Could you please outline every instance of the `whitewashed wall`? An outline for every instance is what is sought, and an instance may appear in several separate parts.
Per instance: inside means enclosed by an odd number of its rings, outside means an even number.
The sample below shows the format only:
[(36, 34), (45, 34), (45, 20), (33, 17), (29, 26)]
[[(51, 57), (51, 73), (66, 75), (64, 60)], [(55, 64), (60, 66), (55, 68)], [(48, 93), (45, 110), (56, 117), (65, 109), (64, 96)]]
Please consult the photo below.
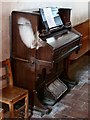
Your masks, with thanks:
[(0, 61), (2, 57), (2, 6), (0, 2)]
[(12, 1), (8, 0), (2, 0), (0, 4), (0, 60), (5, 59), (9, 57), (10, 57), (10, 38), (11, 40), (10, 35), (10, 23), (9, 16), (10, 16), (12, 11), (15, 10), (28, 10), (37, 8), (41, 7), (52, 6), (56, 6), (60, 8), (61, 7), (67, 7), (72, 8), (72, 12), (71, 17), (72, 24), (73, 26), (82, 22), (83, 22), (88, 19), (88, 0), (83, 0), (83, 2), (79, 0), (78, 1), (74, 0), (73, 1), (73, 2), (69, 0), (67, 3), (67, 0), (41, 0), (43, 1), (39, 0), (11, 0)]

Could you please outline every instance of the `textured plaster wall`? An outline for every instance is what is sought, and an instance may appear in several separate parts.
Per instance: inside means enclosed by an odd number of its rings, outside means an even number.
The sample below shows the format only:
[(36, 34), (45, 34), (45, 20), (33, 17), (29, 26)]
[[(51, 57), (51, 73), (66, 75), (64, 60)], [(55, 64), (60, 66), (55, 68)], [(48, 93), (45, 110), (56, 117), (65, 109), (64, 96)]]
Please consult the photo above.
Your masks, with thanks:
[(5, 59), (9, 57), (10, 57), (10, 42), (11, 38), (10, 23), (10, 16), (12, 11), (15, 10), (27, 10), (41, 7), (50, 6), (56, 6), (60, 8), (61, 7), (67, 7), (72, 8), (71, 18), (72, 24), (73, 26), (82, 22), (88, 19), (88, 1), (82, 2), (78, 0), (79, 1), (74, 0), (72, 3), (70, 0), (69, 1), (68, 3), (66, 0), (63, 0), (63, 3), (62, 0), (54, 0), (56, 1), (45, 0), (45, 3), (44, 0), (42, 0), (42, 3), (41, 0), (33, 0), (33, 2), (29, 0), (30, 1), (22, 0), (23, 1), (18, 0), (14, 0), (10, 1), (11, 0), (7, 1), (9, 0), (3, 0), (3, 3), (1, 0), (0, 5), (0, 62), (3, 59)]

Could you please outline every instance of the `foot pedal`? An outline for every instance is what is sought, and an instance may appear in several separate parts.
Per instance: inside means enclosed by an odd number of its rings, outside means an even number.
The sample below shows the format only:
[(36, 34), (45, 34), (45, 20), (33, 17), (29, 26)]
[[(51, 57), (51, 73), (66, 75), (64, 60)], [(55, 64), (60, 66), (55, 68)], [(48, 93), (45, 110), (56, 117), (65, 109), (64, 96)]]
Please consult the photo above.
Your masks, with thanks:
[(43, 101), (45, 104), (52, 105), (68, 90), (68, 87), (58, 78), (56, 78), (53, 82), (46, 87), (45, 90), (44, 95), (45, 93), (45, 99)]

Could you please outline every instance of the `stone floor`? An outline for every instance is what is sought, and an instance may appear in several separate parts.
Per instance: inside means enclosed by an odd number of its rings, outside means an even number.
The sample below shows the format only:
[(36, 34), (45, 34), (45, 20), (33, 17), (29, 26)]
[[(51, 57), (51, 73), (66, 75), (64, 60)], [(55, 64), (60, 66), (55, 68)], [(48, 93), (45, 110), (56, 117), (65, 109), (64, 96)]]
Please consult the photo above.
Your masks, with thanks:
[(79, 59), (78, 60), (73, 62), (74, 63), (71, 63), (69, 71), (71, 74), (70, 73), (71, 77), (72, 78), (78, 80), (78, 84), (72, 88), (68, 94), (66, 95), (58, 102), (53, 106), (52, 105), (52, 110), (49, 114), (43, 115), (41, 118), (40, 114), (36, 113), (34, 113), (34, 115), (30, 118), (33, 119), (42, 119), (46, 120), (45, 119), (49, 120), (54, 118), (55, 120), (58, 119), (56, 120), (61, 120), (61, 118), (63, 118), (67, 120), (75, 118), (76, 120), (78, 119), (85, 120), (83, 119), (88, 120), (89, 120), (90, 116), (89, 111), (89, 104), (90, 98), (89, 94), (90, 82), (90, 56), (86, 55), (85, 55)]

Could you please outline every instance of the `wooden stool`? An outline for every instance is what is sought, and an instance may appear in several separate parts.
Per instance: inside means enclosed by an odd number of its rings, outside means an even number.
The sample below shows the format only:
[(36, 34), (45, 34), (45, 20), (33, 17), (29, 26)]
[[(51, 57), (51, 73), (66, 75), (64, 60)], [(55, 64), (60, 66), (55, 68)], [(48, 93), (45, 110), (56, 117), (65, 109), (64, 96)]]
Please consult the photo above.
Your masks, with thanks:
[(14, 114), (16, 110), (14, 108), (14, 104), (23, 99), (25, 99), (25, 104), (19, 109), (17, 111), (21, 110), (23, 107), (25, 110), (25, 116), (23, 117), (28, 118), (28, 90), (14, 86), (13, 83), (12, 72), (11, 71), (10, 60), (8, 59), (2, 62), (2, 68), (5, 68), (6, 73), (3, 75), (2, 76), (0, 81), (0, 83), (2, 79), (2, 85), (3, 85), (3, 80), (7, 79), (7, 83), (9, 84), (5, 85), (4, 84), (4, 89), (3, 86), (2, 86), (2, 96), (0, 93), (0, 102), (4, 103), (9, 105), (10, 117), (11, 118), (15, 118)]
[(4, 118), (4, 111), (1, 107), (0, 109), (0, 120), (3, 120)]

